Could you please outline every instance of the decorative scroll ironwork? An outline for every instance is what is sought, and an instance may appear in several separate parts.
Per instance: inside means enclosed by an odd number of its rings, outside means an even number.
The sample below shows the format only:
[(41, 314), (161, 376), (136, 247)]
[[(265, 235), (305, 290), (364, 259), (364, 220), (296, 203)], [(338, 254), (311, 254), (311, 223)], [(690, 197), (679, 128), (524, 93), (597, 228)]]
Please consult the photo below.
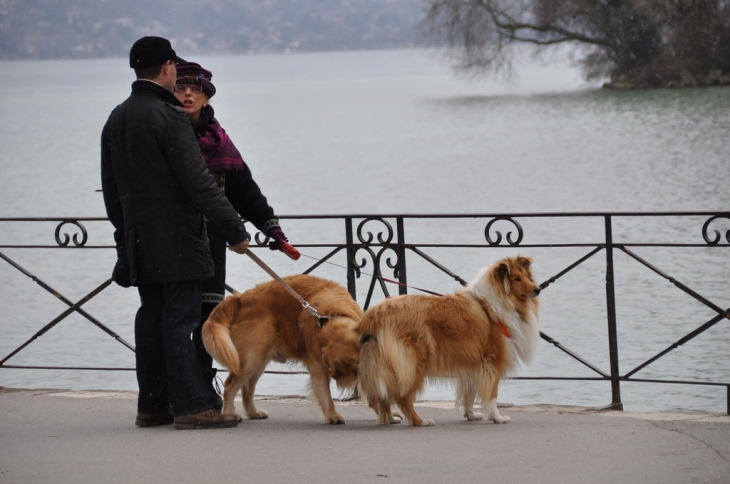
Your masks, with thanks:
[[(726, 219), (730, 220), (729, 216), (716, 215), (707, 220), (704, 224), (702, 228), (702, 234), (703, 238), (707, 244), (712, 245), (718, 245), (722, 238), (721, 232), (717, 230), (713, 230), (714, 234), (714, 238), (711, 240), (708, 234), (709, 227), (712, 222), (717, 219)], [(725, 233), (725, 238), (730, 244), (730, 228)]]
[(357, 253), (360, 250), (364, 250), (368, 252), (375, 265), (376, 256), (374, 252), (368, 247), (361, 248), (356, 249), (353, 253), (351, 260), (349, 261), (349, 265), (354, 271), (357, 278), (361, 278), (361, 273), (360, 269), (364, 268), (367, 264), (367, 259), (363, 258), (358, 261)]
[[(366, 247), (372, 259), (375, 266), (375, 274), (382, 274), (381, 265), (383, 254), (386, 250), (394, 250), (395, 254), (395, 261), (389, 257), (384, 260), (387, 267), (393, 270), (394, 277), (398, 277), (399, 259), (398, 251), (395, 251), (392, 246), (394, 237), (394, 231), (391, 224), (387, 221), (381, 218), (367, 218), (358, 225), (356, 232), (358, 240), (367, 247), (376, 239), (380, 244), (386, 245), (375, 254), (370, 248)], [(376, 237), (371, 231), (367, 231), (367, 239), (364, 235), (364, 226), (370, 222), (381, 222), (385, 227), (378, 232)], [(353, 265), (357, 270), (365, 266), (365, 260), (363, 259), (361, 264), (358, 264), (353, 255)]]
[(271, 238), (259, 231), (257, 231), (254, 236), (254, 242), (255, 242), (257, 246), (267, 246), (270, 239)]
[[(713, 303), (631, 251), (629, 247), (636, 246), (665, 247), (697, 247), (697, 242), (657, 244), (615, 242), (612, 237), (612, 217), (656, 217), (651, 213), (629, 213), (621, 214), (593, 213), (589, 214), (521, 214), (483, 215), (477, 216), (486, 222), (484, 233), (489, 246), (499, 249), (503, 241), (505, 246), (516, 246), (522, 244), (524, 233), (516, 218), (548, 217), (601, 217), (605, 222), (606, 238), (596, 242), (560, 245), (567, 247), (590, 247), (590, 251), (541, 284), (544, 289), (601, 251), (606, 251), (606, 274), (613, 273), (613, 257), (608, 256), (609, 251), (620, 250), (701, 303), (716, 311), (716, 315), (628, 372), (621, 375), (618, 369), (618, 351), (609, 352), (610, 372), (601, 370), (599, 365), (594, 365), (546, 334), (541, 332), (542, 339), (595, 372), (598, 376), (584, 377), (516, 377), (514, 379), (611, 381), (613, 397), (611, 409), (620, 403), (619, 382), (645, 382), (671, 384), (702, 385), (726, 387), (728, 395), (728, 412), (730, 416), (730, 382), (714, 381), (682, 381), (671, 379), (636, 379), (635, 375), (667, 354), (730, 317), (730, 309)], [(354, 298), (357, 293), (356, 278), (371, 276), (363, 281), (369, 285), (363, 309), (368, 309), (377, 286), (389, 298), (387, 283), (395, 283), (407, 288), (406, 254), (414, 254), (461, 283), (466, 284), (464, 280), (421, 249), (428, 247), (442, 247), (438, 244), (422, 244), (406, 243), (403, 219), (432, 218), (426, 215), (390, 216), (359, 215), (355, 216), (312, 216), (311, 219), (345, 219), (346, 243), (309, 245), (333, 249), (304, 272), (309, 274), (343, 250), (347, 255), (347, 274), (348, 289)], [(63, 297), (59, 292), (1, 251), (0, 258), (66, 304), (69, 308), (42, 328), (29, 340), (0, 361), (0, 368), (45, 368), (40, 366), (6, 365), (7, 361), (72, 313), (79, 314), (132, 350), (133, 346), (125, 341), (86, 312), (81, 306), (112, 284), (109, 278), (76, 303)], [(0, 245), (0, 248), (23, 248), (62, 249), (71, 245), (89, 249), (87, 229), (80, 223), (105, 219), (78, 218), (74, 219), (0, 219), (0, 222), (52, 221), (58, 224), (55, 231), (56, 245), (38, 246)], [(659, 216), (711, 217), (702, 225), (702, 236), (709, 250), (730, 250), (730, 212), (660, 213)], [(615, 299), (607, 297), (610, 331), (616, 332), (615, 307)], [(263, 233), (256, 232), (253, 238), (258, 247), (265, 247), (271, 239)], [(474, 219), (474, 214), (451, 215), (449, 218)], [(502, 221), (513, 224), (500, 232), (496, 229)], [(383, 276), (391, 271), (399, 281), (389, 281)], [(613, 290), (613, 277), (607, 278), (606, 291)], [(360, 270), (367, 266), (369, 257), (374, 267), (366, 272)], [(353, 235), (353, 218), (361, 221)], [(553, 247), (553, 244), (534, 244), (529, 247)], [(450, 244), (444, 247), (457, 248), (474, 246)], [(66, 224), (74, 225), (75, 229), (64, 228)], [(106, 370), (109, 368), (77, 368)], [(398, 221), (391, 226), (388, 220)]]
[[(354, 270), (357, 278), (361, 278), (361, 274), (371, 275), (367, 296), (362, 308), (367, 309), (369, 306), (377, 283), (380, 287), (385, 297), (391, 297), (384, 280), (382, 271), (383, 257), (386, 251), (395, 251), (395, 261), (390, 257), (385, 257), (385, 265), (389, 268), (393, 270), (394, 277), (398, 278), (398, 271), (399, 263), (398, 252), (391, 246), (381, 247), (376, 253), (370, 246), (364, 246), (356, 249), (350, 262), (351, 266)], [(359, 270), (367, 265), (367, 260), (362, 257), (358, 263), (356, 254), (361, 250), (367, 251), (373, 263), (373, 269), (370, 274)]]
[(521, 226), (517, 221), (510, 217), (504, 216), (506, 217), (496, 217), (487, 224), (484, 231), (485, 237), (489, 245), (493, 246), (500, 245), (502, 240), (502, 233), (499, 231), (495, 231), (496, 238), (490, 237), (490, 232), (494, 224), (499, 221), (507, 221), (512, 223), (517, 230), (518, 237), (513, 240), (512, 231), (506, 233), (506, 240), (509, 245), (515, 246), (520, 244), (523, 238), (523, 230)]
[[(376, 284), (379, 284), (385, 296), (389, 297), (388, 289), (384, 283), (382, 267), (383, 261), (388, 268), (393, 270), (394, 277), (399, 278), (399, 253), (394, 247), (395, 232), (391, 224), (382, 218), (376, 217), (368, 217), (358, 224), (356, 231), (357, 240), (363, 245), (355, 250), (350, 261), (350, 267), (354, 270), (356, 277), (360, 278), (362, 274), (368, 274), (361, 271), (367, 264), (367, 260), (363, 258), (358, 259), (357, 253), (361, 250), (367, 251), (373, 263), (373, 268), (367, 296), (363, 307), (369, 306)], [(371, 222), (378, 222), (383, 225), (375, 234), (371, 231), (366, 231), (365, 226)], [(383, 246), (376, 251), (371, 244), (376, 241)], [(395, 252), (395, 258), (385, 256), (387, 250)]]
[(356, 232), (358, 240), (362, 243), (368, 245), (372, 243), (375, 238), (372, 232), (367, 231), (367, 240), (363, 235), (364, 226), (369, 222), (374, 221), (380, 222), (384, 225), (387, 232), (387, 237), (383, 237), (383, 231), (377, 232), (377, 240), (382, 244), (392, 243), (394, 235), (394, 231), (391, 225), (385, 220), (381, 218), (365, 218), (358, 226)]
[[(68, 246), (69, 242), (73, 240), (74, 245), (78, 247), (84, 247), (88, 239), (88, 235), (84, 226), (79, 222), (75, 220), (64, 220), (56, 227), (55, 234), (55, 240), (58, 245), (64, 247)], [(81, 231), (82, 236), (79, 241), (79, 233), (73, 234), (73, 238), (71, 238), (68, 233), (61, 234), (61, 229), (65, 224), (70, 224), (78, 227)], [(63, 240), (61, 239), (61, 235), (63, 235)]]
[(355, 270), (357, 279), (361, 277), (361, 269), (367, 266), (367, 261), (364, 257), (358, 261), (357, 253), (361, 250), (365, 251), (369, 254), (370, 258), (373, 262), (373, 276), (376, 277), (382, 275), (381, 265), (383, 260), (383, 254), (389, 250), (395, 252), (395, 261), (390, 257), (385, 258), (385, 265), (389, 268), (393, 270), (393, 274), (396, 279), (399, 275), (398, 273), (399, 261), (398, 252), (391, 247), (383, 247), (378, 250), (377, 253), (371, 248), (366, 246), (367, 247), (360, 247), (356, 249), (350, 262), (350, 266)]

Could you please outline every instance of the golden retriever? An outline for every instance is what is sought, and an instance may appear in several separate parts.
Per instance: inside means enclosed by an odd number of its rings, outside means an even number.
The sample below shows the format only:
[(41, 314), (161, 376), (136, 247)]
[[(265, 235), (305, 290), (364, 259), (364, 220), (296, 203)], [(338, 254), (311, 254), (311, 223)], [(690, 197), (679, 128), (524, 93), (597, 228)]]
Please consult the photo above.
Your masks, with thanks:
[(509, 417), (500, 415), (496, 402), (500, 380), (521, 362), (529, 363), (539, 343), (538, 313), (538, 296), (540, 289), (533, 279), (531, 270), (532, 258), (519, 256), (502, 260), (485, 268), (463, 289), (453, 294), (441, 296), (405, 295), (387, 299), (367, 311), (359, 326), (361, 348), (358, 385), (361, 395), (376, 412), (380, 423), (391, 424), (401, 422), (391, 411), (391, 404), (397, 404), (411, 426), (434, 425), (433, 420), (423, 420), (414, 410), (414, 398), (423, 390), (426, 379), (456, 378), (457, 405), (464, 410), (464, 416), (470, 421), (483, 419), (483, 415), (474, 411), (474, 400), (479, 396), (488, 418), (497, 423), (510, 422)]
[(229, 371), (224, 388), (224, 401), (222, 413), (235, 414), (233, 399), (241, 388), (243, 406), (248, 419), (268, 418), (267, 412), (257, 409), (254, 403), (255, 385), (270, 361), (303, 363), (309, 371), (311, 391), (323, 412), (327, 424), (345, 424), (344, 420), (335, 409), (330, 390), (330, 378), (334, 379), (339, 389), (355, 389), (359, 354), (357, 326), (362, 317), (363, 311), (344, 287), (332, 281), (308, 275), (294, 275), (282, 279), (323, 316), (323, 325), (276, 281), (265, 282), (243, 293), (229, 296), (216, 307), (203, 326), (203, 342), (208, 352)]

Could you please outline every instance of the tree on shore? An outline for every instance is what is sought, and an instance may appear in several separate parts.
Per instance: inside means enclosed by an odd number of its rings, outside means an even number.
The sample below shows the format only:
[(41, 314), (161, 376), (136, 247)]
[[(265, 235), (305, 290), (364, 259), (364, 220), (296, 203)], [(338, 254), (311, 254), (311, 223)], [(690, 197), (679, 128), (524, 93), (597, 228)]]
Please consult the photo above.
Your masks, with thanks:
[(608, 87), (621, 88), (669, 87), (730, 84), (730, 0), (424, 0), (428, 7), (422, 24), (428, 36), (438, 43), (446, 46), (456, 62), (456, 67), (470, 73), (502, 73), (511, 69), (514, 46), (528, 44), (535, 47), (538, 55), (547, 53), (550, 48), (560, 44), (568, 44), (574, 47), (576, 61), (581, 67), (587, 79), (611, 78)]

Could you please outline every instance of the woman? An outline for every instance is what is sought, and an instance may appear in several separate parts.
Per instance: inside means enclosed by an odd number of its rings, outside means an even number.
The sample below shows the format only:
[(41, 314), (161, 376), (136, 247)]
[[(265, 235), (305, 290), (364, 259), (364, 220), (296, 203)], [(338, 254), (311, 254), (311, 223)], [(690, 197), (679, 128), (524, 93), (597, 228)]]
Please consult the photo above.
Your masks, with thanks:
[[(200, 147), (208, 168), (215, 180), (238, 213), (273, 240), (269, 245), (272, 250), (280, 250), (279, 244), (288, 241), (272, 208), (268, 203), (236, 147), (215, 118), (213, 108), (208, 102), (217, 91), (212, 82), (212, 73), (196, 63), (186, 62), (177, 65), (177, 80), (174, 91), (175, 96), (181, 101), (196, 133)], [(202, 323), (206, 320), (215, 306), (225, 297), (226, 241), (214, 227), (208, 226), (208, 234), (212, 256), (215, 264), (215, 278), (203, 282), (203, 287), (201, 323), (192, 334), (204, 374), (212, 383), (216, 371), (212, 367), (212, 359), (203, 346), (201, 336)]]

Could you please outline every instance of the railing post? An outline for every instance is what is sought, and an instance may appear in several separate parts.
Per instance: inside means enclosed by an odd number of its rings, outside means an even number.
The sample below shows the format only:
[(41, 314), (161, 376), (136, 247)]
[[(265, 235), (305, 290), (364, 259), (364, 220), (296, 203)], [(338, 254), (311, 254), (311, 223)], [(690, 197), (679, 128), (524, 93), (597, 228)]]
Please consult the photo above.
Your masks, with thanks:
[(346, 252), (347, 260), (347, 271), (346, 275), (347, 283), (347, 288), (353, 299), (357, 301), (356, 286), (356, 274), (354, 266), (354, 261), (355, 253), (353, 235), (353, 222), (352, 217), (345, 217)]
[(406, 260), (405, 248), (404, 221), (403, 217), (397, 217), (396, 221), (397, 227), (397, 249), (396, 247), (398, 262), (397, 264), (398, 268), (398, 278), (400, 283), (399, 290), (399, 295), (407, 294), (407, 283)]
[(604, 409), (623, 410), (623, 405), (621, 401), (620, 388), (620, 380), (618, 350), (617, 333), (617, 327), (615, 301), (614, 273), (613, 254), (612, 221), (611, 216), (605, 216), (606, 254), (606, 292), (609, 348), (612, 400), (611, 404)]

